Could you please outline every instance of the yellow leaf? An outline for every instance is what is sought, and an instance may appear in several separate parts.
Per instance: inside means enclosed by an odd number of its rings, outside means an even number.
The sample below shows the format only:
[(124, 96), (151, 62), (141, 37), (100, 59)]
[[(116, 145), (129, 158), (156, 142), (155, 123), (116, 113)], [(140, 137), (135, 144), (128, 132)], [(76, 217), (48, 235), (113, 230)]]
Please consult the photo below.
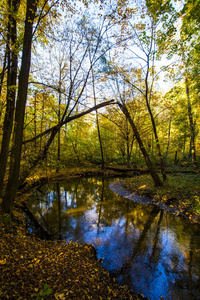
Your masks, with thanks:
[(65, 300), (66, 299), (64, 295), (65, 294), (60, 294), (56, 293), (58, 294), (54, 294), (56, 300)]
[(0, 264), (2, 265), (6, 264), (6, 259), (2, 260), (0, 260)]

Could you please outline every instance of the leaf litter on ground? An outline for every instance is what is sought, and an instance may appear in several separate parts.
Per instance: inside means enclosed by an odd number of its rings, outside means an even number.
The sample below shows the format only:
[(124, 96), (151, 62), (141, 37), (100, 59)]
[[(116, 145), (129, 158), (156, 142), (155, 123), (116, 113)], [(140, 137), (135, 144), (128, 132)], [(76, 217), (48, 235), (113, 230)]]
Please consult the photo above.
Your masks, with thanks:
[(83, 299), (101, 300), (106, 299), (149, 299), (140, 295), (136, 295), (125, 286), (121, 287), (118, 286), (115, 279), (101, 266), (97, 258), (95, 248), (91, 245), (81, 245), (77, 243), (68, 243), (64, 241), (43, 241), (26, 230), (24, 216), (19, 212), (14, 211), (15, 217), (14, 222), (6, 216), (1, 215), (0, 222), (1, 229), (0, 238), (0, 272), (1, 276), (0, 287), (0, 299), (15, 299), (19, 300), (42, 299), (55, 299), (59, 300), (70, 299), (82, 300)]

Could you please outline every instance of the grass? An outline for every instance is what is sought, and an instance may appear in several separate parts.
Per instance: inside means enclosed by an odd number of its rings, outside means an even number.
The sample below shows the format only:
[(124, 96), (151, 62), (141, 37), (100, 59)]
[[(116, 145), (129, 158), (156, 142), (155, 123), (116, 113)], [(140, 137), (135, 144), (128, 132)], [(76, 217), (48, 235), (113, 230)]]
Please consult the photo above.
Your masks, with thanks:
[(180, 210), (183, 213), (190, 216), (192, 219), (191, 215), (200, 216), (200, 174), (190, 174), (180, 173), (178, 174), (168, 175), (167, 180), (162, 187), (155, 187), (152, 179), (150, 175), (143, 175), (128, 179), (124, 180), (124, 186), (133, 193), (133, 191), (143, 196), (149, 196), (155, 203), (161, 202), (167, 205), (173, 206)]

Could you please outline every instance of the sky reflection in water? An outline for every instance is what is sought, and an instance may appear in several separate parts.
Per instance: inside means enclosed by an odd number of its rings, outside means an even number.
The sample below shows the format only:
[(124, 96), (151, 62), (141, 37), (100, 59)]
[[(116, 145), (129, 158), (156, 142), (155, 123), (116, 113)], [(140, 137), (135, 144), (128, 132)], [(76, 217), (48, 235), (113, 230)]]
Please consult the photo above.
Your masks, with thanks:
[(115, 179), (87, 178), (82, 178), (44, 186), (35, 192), (30, 206), (31, 210), (40, 222), (51, 234), (54, 239), (63, 239), (76, 241), (80, 243), (92, 243), (97, 250), (98, 258), (103, 257), (102, 265), (116, 276), (121, 285), (127, 284), (135, 293), (141, 293), (152, 300), (159, 299), (161, 295), (166, 299), (179, 299), (183, 300), (200, 299), (200, 226), (191, 224), (182, 218), (163, 211), (153, 206), (137, 203), (115, 194), (109, 188), (109, 184)]

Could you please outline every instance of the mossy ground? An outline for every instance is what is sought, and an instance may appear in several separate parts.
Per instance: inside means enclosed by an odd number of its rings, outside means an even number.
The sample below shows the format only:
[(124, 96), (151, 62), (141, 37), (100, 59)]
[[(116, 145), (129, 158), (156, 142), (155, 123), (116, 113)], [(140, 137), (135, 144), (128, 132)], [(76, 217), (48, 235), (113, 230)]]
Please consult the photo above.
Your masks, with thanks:
[(136, 192), (142, 196), (147, 196), (152, 199), (152, 203), (157, 204), (162, 204), (163, 207), (167, 207), (176, 208), (177, 212), (187, 218), (192, 220), (192, 221), (200, 223), (200, 174), (190, 173), (176, 173), (172, 174), (167, 174), (167, 181), (165, 181), (163, 186), (159, 187), (156, 187), (150, 175), (148, 174), (143, 175), (132, 178), (125, 179), (123, 182), (124, 187), (128, 189), (131, 192)]

